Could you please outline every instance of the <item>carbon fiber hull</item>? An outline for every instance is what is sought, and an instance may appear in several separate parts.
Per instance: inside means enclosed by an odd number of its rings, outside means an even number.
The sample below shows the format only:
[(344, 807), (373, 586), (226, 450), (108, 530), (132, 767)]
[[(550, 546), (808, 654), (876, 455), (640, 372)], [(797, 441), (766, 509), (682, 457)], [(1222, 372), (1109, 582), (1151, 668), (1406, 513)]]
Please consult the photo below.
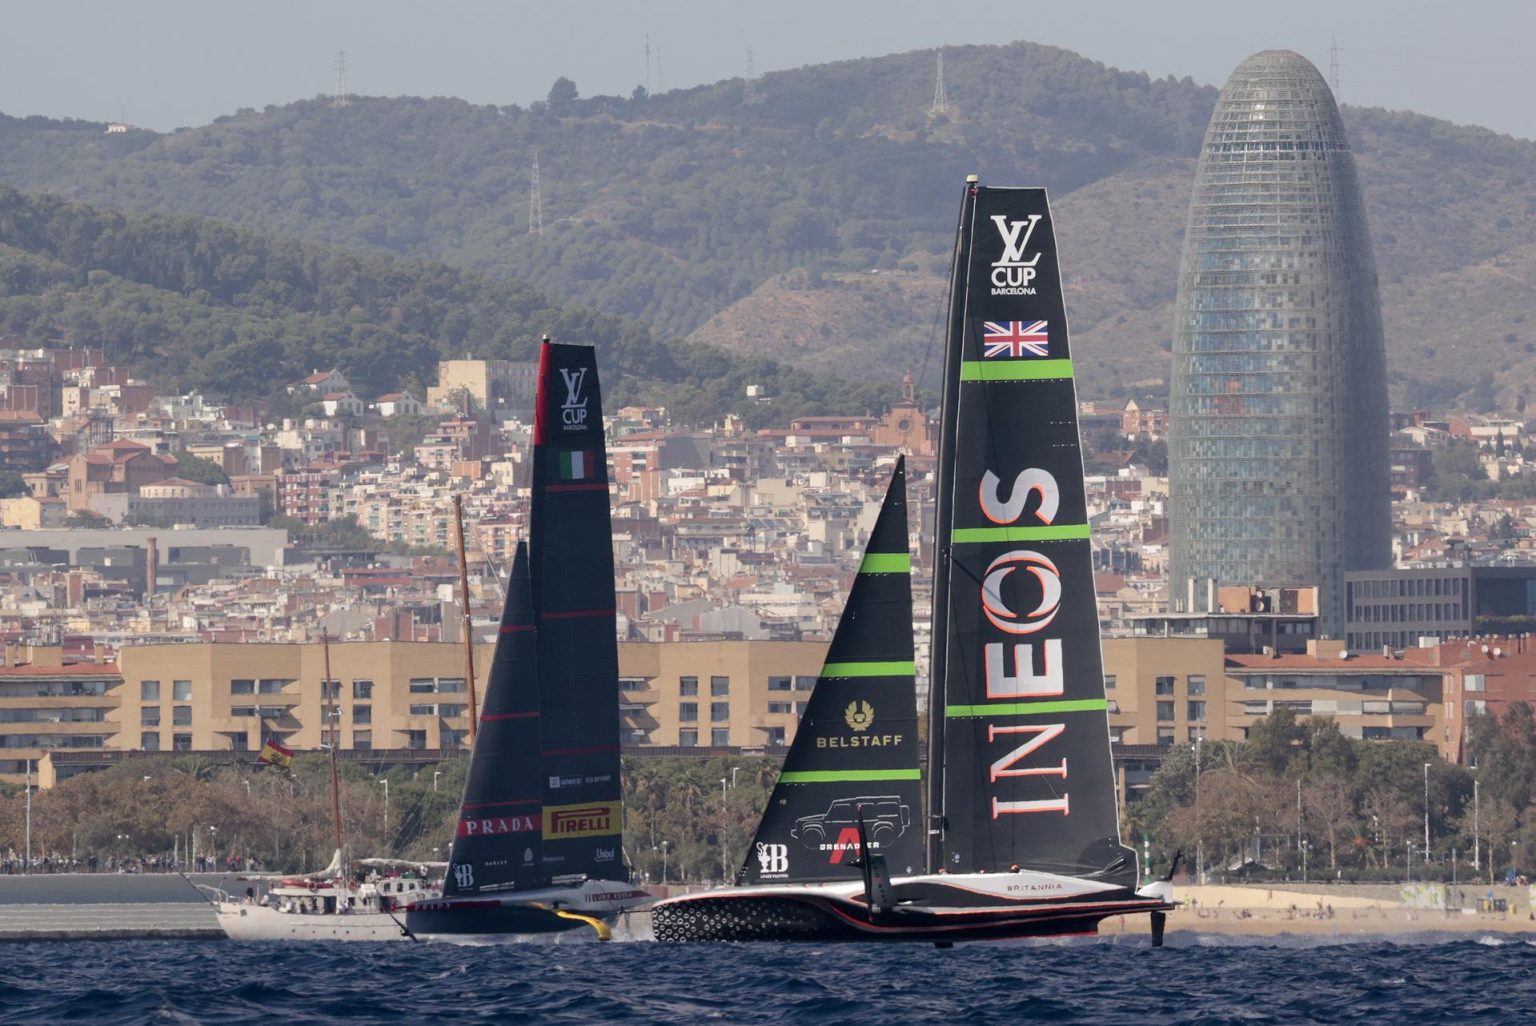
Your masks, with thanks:
[(662, 902), (651, 910), (655, 939), (662, 942), (775, 941), (835, 942), (842, 941), (977, 941), (1095, 934), (1101, 921), (1112, 916), (1166, 912), (1173, 906), (1160, 900), (1129, 895), (1120, 899), (1020, 904), (1013, 907), (903, 907), (874, 915), (862, 900), (795, 889), (772, 895), (761, 889), (749, 894), (709, 893)]

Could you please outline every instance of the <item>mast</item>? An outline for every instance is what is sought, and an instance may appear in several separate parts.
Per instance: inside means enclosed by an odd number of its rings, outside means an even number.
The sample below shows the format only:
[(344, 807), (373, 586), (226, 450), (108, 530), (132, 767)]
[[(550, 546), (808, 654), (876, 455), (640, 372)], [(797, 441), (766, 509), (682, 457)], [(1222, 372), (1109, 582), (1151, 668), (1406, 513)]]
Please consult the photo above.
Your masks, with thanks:
[[(342, 833), (339, 796), (339, 778), (337, 749), (338, 745), (339, 723), (336, 716), (335, 693), (339, 685), (333, 687), (329, 657), (328, 632), (322, 627), (322, 644), (324, 659), (324, 681), (323, 688), (327, 696), (327, 717), (330, 727), (330, 767), (332, 807), (335, 848), (339, 854), (342, 850)], [(341, 874), (345, 877), (344, 865)]]
[(453, 501), (455, 512), (457, 551), (463, 609), (463, 627), (468, 710), (468, 739), (472, 748), (477, 730), (477, 708), (469, 591), (468, 586), (466, 551), (464, 536), (462, 496), (455, 494)]
[(945, 674), (947, 643), (945, 615), (949, 597), (949, 531), (953, 518), (954, 458), (957, 431), (955, 413), (958, 402), (960, 360), (967, 304), (970, 244), (979, 176), (972, 174), (966, 180), (950, 273), (950, 298), (944, 354), (940, 435), (936, 481), (935, 534), (935, 559), (930, 638), (930, 668), (928, 686), (927, 868), (930, 873), (941, 868), (944, 821), (943, 793), (945, 717)]

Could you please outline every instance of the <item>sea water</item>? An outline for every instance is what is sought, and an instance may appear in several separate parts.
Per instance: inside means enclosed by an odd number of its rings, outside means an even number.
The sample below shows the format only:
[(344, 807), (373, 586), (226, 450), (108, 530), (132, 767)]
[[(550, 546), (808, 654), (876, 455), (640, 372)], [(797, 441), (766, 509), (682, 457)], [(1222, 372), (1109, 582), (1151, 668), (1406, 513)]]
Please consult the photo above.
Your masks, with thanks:
[(1215, 939), (1154, 949), (1138, 943), (960, 945), (944, 951), (928, 945), (660, 945), (652, 943), (503, 944), (474, 947), (433, 943), (349, 944), (182, 941), (26, 943), (0, 945), (0, 1023), (218, 1023), (272, 1026), (439, 1023), (771, 1024), (1070, 1024), (1283, 1023), (1502, 1024), (1536, 1021), (1536, 948), (1524, 940), (1486, 939), (1291, 946)]

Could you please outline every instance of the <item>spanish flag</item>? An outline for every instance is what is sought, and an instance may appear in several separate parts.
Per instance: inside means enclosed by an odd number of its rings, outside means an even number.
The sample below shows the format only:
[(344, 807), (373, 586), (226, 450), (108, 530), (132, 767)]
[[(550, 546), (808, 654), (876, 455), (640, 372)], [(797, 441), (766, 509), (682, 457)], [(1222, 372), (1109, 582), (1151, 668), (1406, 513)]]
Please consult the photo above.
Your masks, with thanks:
[(277, 737), (268, 737), (257, 761), (261, 764), (283, 767), (290, 767), (294, 758), (294, 752), (280, 743)]

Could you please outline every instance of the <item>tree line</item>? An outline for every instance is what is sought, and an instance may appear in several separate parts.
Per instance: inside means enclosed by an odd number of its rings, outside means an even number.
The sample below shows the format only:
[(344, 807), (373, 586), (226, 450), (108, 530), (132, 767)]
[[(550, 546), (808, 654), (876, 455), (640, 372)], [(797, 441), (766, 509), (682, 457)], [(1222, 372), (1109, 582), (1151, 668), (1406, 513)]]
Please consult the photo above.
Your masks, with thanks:
[(1345, 736), (1331, 718), (1298, 719), (1284, 708), (1252, 723), (1245, 741), (1202, 742), (1170, 748), (1144, 795), (1128, 805), (1129, 837), (1148, 844), (1154, 866), (1167, 867), (1177, 851), (1194, 873), (1202, 860), (1206, 879), (1260, 878), (1365, 879), (1501, 879), (1512, 873), (1523, 874), (1536, 852), (1536, 719), (1529, 704), (1517, 701), (1501, 714), (1473, 715), (1468, 722), (1468, 749), (1476, 770), (1445, 761), (1430, 743), (1404, 740), (1362, 740)]

